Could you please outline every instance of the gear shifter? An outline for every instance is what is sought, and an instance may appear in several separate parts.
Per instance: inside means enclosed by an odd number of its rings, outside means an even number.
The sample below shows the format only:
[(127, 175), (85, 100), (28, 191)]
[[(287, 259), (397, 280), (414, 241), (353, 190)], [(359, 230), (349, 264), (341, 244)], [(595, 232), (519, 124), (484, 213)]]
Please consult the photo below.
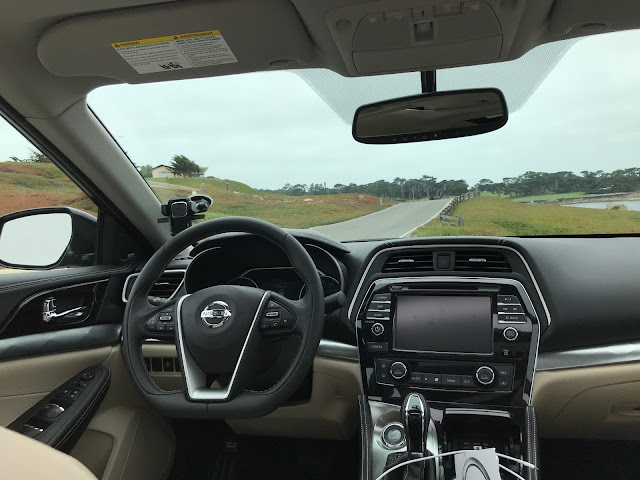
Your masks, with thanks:
[(410, 454), (420, 454), (425, 455), (427, 451), (426, 444), (427, 433), (430, 421), (430, 412), (428, 404), (422, 394), (418, 393), (409, 393), (405, 398), (402, 406), (401, 413), (406, 435), (407, 452)]
[[(429, 406), (421, 393), (410, 393), (406, 395), (401, 408), (401, 414), (406, 436), (407, 455), (405, 459), (412, 459), (431, 455), (426, 446), (428, 430), (431, 419)], [(431, 480), (436, 479), (436, 463), (432, 460), (410, 464), (403, 469), (402, 476), (402, 480)]]

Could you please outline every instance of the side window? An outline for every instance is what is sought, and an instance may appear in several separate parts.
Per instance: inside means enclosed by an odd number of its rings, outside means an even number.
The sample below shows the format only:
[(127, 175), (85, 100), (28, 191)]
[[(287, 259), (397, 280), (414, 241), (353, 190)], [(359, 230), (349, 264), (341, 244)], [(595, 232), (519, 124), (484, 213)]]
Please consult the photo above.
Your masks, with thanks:
[(93, 264), (96, 225), (98, 208), (50, 159), (36, 148), (0, 116), (0, 274), (59, 268), (71, 268)]

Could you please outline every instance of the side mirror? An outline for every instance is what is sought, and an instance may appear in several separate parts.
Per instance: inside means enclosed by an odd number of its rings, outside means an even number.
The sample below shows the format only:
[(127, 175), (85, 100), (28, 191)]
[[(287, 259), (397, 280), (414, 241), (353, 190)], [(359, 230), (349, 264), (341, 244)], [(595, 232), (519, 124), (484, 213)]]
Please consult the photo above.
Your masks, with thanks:
[(0, 217), (0, 266), (10, 268), (39, 270), (73, 266), (93, 265), (97, 219), (88, 213), (68, 207), (53, 207), (24, 210)]

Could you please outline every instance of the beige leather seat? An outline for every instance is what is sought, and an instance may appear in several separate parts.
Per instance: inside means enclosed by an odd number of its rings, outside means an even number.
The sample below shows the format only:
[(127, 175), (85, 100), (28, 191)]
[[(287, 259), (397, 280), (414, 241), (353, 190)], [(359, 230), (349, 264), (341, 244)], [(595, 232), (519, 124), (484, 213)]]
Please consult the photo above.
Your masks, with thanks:
[(0, 477), (9, 479), (22, 480), (40, 479), (55, 480), (96, 480), (95, 476), (81, 463), (72, 457), (30, 438), (0, 426), (0, 459)]

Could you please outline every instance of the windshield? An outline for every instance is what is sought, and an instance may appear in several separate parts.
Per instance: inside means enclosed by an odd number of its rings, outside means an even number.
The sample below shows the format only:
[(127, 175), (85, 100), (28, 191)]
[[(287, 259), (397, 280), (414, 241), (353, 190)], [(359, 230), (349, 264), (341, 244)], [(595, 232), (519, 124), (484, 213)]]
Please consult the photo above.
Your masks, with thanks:
[(399, 145), (363, 145), (352, 139), (351, 122), (355, 109), (362, 104), (420, 93), (420, 73), (347, 79), (327, 70), (278, 71), (141, 85), (119, 85), (100, 88), (89, 96), (89, 103), (162, 200), (195, 192), (208, 194), (215, 200), (206, 218), (234, 215), (253, 216), (290, 228), (314, 228), (338, 240), (441, 235), (503, 235), (508, 236), (640, 233), (640, 171), (637, 154), (640, 150), (639, 69), (634, 68), (640, 32), (624, 32), (544, 45), (513, 62), (437, 71), (437, 90), (496, 86), (504, 92), (509, 110), (509, 122), (498, 131), (473, 137)]

